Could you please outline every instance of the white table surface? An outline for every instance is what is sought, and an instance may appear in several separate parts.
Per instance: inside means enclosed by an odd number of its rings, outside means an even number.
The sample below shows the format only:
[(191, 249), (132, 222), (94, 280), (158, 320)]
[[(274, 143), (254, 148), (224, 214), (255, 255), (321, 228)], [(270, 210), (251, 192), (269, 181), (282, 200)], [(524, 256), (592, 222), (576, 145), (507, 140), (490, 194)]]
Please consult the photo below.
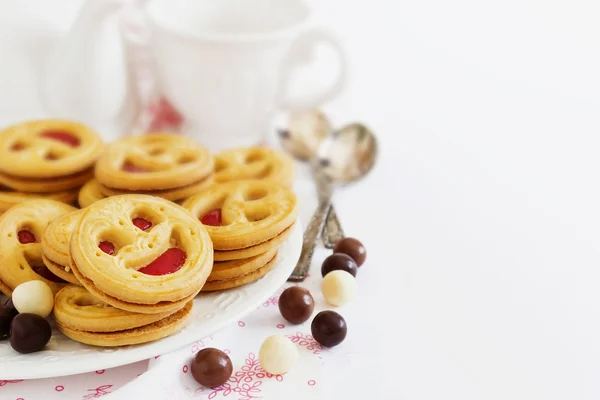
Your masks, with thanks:
[[(369, 266), (360, 272), (360, 300), (346, 311), (350, 325), (348, 340), (355, 354), (355, 366), (342, 376), (331, 375), (339, 389), (334, 398), (502, 400), (511, 399), (597, 399), (600, 395), (600, 290), (600, 192), (599, 188), (600, 100), (599, 2), (578, 0), (568, 2), (521, 0), (486, 2), (472, 0), (400, 2), (391, 0), (347, 1), (322, 0), (314, 3), (317, 17), (343, 37), (353, 61), (352, 86), (339, 101), (326, 107), (337, 124), (363, 119), (381, 138), (381, 158), (374, 172), (360, 184), (339, 190), (335, 203), (347, 234), (360, 238), (368, 248)], [(34, 90), (22, 67), (17, 75), (0, 72), (0, 115), (5, 122), (33, 116), (41, 111), (31, 107)], [(68, 20), (69, 11), (61, 15), (59, 4), (75, 5), (77, 1), (54, 1), (38, 12)], [(18, 61), (4, 48), (7, 29), (0, 31), (0, 60)], [(13, 2), (0, 2), (0, 20), (15, 19), (6, 13)], [(51, 3), (28, 0), (28, 4)]]

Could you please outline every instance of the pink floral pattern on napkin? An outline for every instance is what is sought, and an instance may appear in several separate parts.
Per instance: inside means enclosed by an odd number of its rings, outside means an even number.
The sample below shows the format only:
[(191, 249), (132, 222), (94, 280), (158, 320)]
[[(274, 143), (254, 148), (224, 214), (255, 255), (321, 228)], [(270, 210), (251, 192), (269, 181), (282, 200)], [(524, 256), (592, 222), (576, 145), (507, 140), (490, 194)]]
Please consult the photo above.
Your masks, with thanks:
[(89, 392), (93, 392), (82, 397), (83, 400), (86, 400), (98, 398), (110, 393), (109, 389), (114, 385), (103, 385), (93, 389), (88, 389)]
[(321, 345), (310, 335), (305, 335), (299, 331), (294, 334), (288, 335), (285, 336), (289, 339), (294, 343), (301, 347), (303, 347), (310, 351), (315, 355), (318, 355), (320, 359), (322, 349)]
[(22, 380), (0, 380), (0, 387), (12, 383), (18, 383), (24, 381)]
[(234, 372), (227, 382), (215, 388), (207, 388), (202, 386), (196, 389), (194, 396), (203, 396), (208, 393), (207, 399), (213, 399), (218, 396), (221, 397), (227, 397), (231, 395), (237, 395), (237, 399), (242, 400), (258, 399), (262, 398), (261, 393), (261, 385), (265, 379), (274, 379), (278, 382), (283, 381), (283, 375), (275, 375), (267, 373), (260, 365), (258, 359), (254, 353), (249, 353), (245, 360), (244, 364), (240, 370)]

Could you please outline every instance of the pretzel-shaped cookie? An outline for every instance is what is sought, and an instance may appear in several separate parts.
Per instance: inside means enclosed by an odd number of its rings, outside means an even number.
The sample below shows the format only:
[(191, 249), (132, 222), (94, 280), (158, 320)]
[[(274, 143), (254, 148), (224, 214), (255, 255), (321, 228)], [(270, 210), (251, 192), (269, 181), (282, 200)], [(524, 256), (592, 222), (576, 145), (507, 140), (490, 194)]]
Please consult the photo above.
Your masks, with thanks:
[(226, 150), (215, 155), (215, 182), (222, 183), (232, 181), (254, 179), (266, 180), (283, 184), (290, 187), (293, 183), (294, 167), (292, 159), (285, 153), (272, 149), (260, 147), (250, 147)]
[(169, 189), (184, 186), (202, 180), (212, 173), (214, 166), (213, 158), (208, 150), (179, 135), (154, 133), (126, 138), (112, 144), (98, 161), (96, 165), (96, 178), (99, 183), (109, 188), (128, 190), (146, 190)]
[(101, 200), (83, 209), (80, 220), (72, 236), (70, 246), (73, 271), (79, 280), (91, 293), (117, 308), (138, 312), (149, 313), (164, 312), (180, 308), (198, 293), (211, 271), (213, 259), (213, 248), (208, 234), (200, 222), (180, 206), (161, 198), (144, 195), (119, 195)]
[(16, 205), (0, 217), (0, 279), (3, 283), (2, 287), (11, 291), (20, 284), (32, 280), (41, 280), (48, 284), (55, 294), (64, 285), (55, 277), (49, 274), (42, 261), (41, 241), (44, 230), (49, 223), (56, 218), (76, 210), (74, 207), (57, 201), (44, 199), (37, 199)]
[(95, 162), (103, 150), (103, 144), (99, 136), (89, 128), (81, 124), (69, 121), (57, 120), (36, 120), (12, 126), (0, 132), (0, 171), (10, 175), (28, 178), (53, 178), (72, 174), (90, 168)]
[(221, 224), (217, 226), (205, 225), (216, 250), (231, 250), (240, 249), (259, 244), (278, 235), (295, 222), (297, 216), (296, 197), (292, 191), (283, 185), (266, 181), (250, 180), (248, 181), (238, 181), (221, 184), (216, 184), (191, 197), (183, 203), (184, 207), (191, 211), (197, 218), (201, 219), (208, 213), (215, 210), (220, 210)]

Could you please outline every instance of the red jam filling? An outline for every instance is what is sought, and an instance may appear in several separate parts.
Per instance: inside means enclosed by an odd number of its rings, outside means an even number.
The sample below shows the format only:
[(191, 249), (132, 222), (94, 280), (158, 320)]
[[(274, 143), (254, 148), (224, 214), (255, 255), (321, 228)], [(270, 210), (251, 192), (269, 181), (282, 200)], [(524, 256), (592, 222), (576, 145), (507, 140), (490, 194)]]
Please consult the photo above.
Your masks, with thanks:
[(18, 239), (21, 244), (33, 243), (36, 242), (36, 238), (34, 234), (30, 231), (26, 230), (20, 230), (18, 233)]
[(98, 247), (105, 253), (109, 255), (113, 255), (115, 253), (115, 249), (114, 245), (110, 242), (106, 241), (103, 241), (99, 243)]
[(208, 212), (203, 216), (202, 216), (200, 220), (204, 225), (217, 226), (221, 226), (222, 222), (222, 216), (221, 209), (216, 209)]
[(40, 136), (52, 139), (58, 141), (62, 142), (72, 147), (78, 147), (80, 144), (80, 140), (76, 137), (70, 133), (65, 131), (54, 131), (50, 130), (52, 131), (47, 131), (43, 132)]
[(144, 231), (148, 229), (152, 226), (152, 223), (142, 218), (134, 218), (132, 221), (135, 226), (140, 229)]
[(179, 270), (186, 260), (187, 254), (179, 248), (170, 248), (148, 265), (138, 270), (138, 271), (147, 275), (159, 276), (173, 273)]
[(128, 172), (137, 173), (148, 172), (148, 170), (142, 167), (137, 166), (128, 162), (127, 162), (122, 166), (122, 170)]
[(50, 281), (58, 283), (66, 283), (66, 281), (65, 281), (51, 272), (47, 267), (43, 266), (38, 266), (40, 267), (32, 267), (33, 271), (42, 277)]

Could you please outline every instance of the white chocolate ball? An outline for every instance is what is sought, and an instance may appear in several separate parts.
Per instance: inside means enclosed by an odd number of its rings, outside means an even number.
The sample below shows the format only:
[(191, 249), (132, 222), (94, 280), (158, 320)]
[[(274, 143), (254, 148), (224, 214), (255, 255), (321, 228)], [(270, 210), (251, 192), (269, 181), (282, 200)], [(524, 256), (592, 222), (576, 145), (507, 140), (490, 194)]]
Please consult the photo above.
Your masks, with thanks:
[(343, 270), (335, 270), (328, 273), (324, 278), (322, 282), (322, 292), (325, 299), (328, 303), (334, 306), (340, 306), (347, 303), (355, 297), (358, 288), (358, 284), (355, 278), (349, 273)]
[(298, 359), (298, 351), (295, 345), (288, 339), (282, 335), (277, 334), (269, 337), (262, 344), (259, 351), (259, 360), (262, 367), (269, 373), (274, 375), (281, 374), (288, 372)]
[(21, 284), (16, 287), (12, 294), (12, 300), (15, 308), (21, 313), (30, 313), (38, 315), (44, 318), (50, 314), (53, 308), (54, 302), (54, 296), (52, 291), (48, 285), (44, 282), (39, 280), (33, 280)]

